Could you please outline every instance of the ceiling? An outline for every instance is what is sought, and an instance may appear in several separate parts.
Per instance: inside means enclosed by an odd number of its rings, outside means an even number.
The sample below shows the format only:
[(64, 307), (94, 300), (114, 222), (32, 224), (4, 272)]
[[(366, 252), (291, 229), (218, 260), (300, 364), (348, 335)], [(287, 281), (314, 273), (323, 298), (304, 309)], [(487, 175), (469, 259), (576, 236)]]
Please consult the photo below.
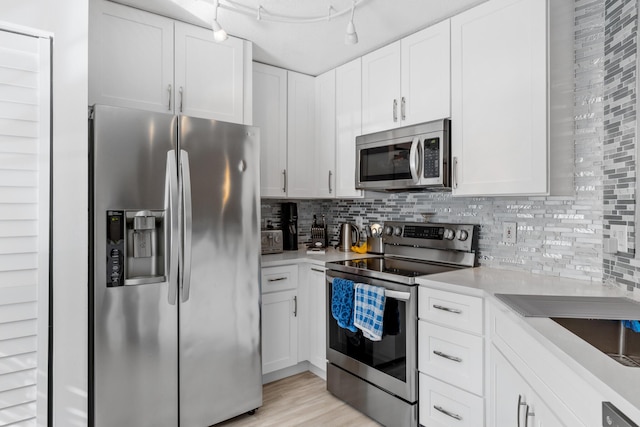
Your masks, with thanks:
[[(315, 76), (419, 30), (485, 1), (479, 0), (360, 0), (355, 11), (354, 22), (359, 40), (359, 44), (345, 45), (344, 40), (353, 0), (234, 0), (234, 2), (257, 10), (259, 6), (274, 14), (301, 17), (315, 17), (328, 15), (330, 5), (337, 12), (346, 11), (350, 12), (321, 22), (303, 23), (273, 22), (232, 11), (222, 7), (218, 11), (218, 22), (231, 36), (253, 41), (253, 60)], [(113, 0), (118, 2), (176, 19), (209, 28), (213, 18), (213, 0)], [(225, 0), (220, 0), (220, 4), (224, 6)]]

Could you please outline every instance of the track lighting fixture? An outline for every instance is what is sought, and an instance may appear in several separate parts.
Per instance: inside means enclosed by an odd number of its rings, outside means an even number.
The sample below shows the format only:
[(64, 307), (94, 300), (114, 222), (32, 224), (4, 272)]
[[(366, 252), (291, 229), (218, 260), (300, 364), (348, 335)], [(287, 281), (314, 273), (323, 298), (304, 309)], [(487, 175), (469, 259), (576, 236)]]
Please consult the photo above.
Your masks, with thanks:
[(358, 44), (358, 37), (353, 21), (355, 10), (356, 0), (354, 0), (352, 5), (350, 21), (348, 22), (345, 38), (345, 44)]
[(228, 37), (227, 33), (220, 25), (217, 20), (217, 14), (219, 6), (219, 0), (215, 0), (214, 9), (214, 16), (212, 24), (212, 28), (214, 33), (214, 37), (215, 41), (220, 42), (225, 41)]
[[(219, 8), (253, 17), (258, 21), (266, 21), (286, 23), (315, 23), (325, 21), (330, 21), (335, 18), (349, 13), (349, 9), (337, 10), (330, 4), (328, 10), (328, 15), (318, 16), (300, 16), (284, 15), (271, 12), (261, 5), (254, 7), (248, 6), (236, 0), (214, 0), (214, 18), (211, 26), (214, 32), (214, 37), (216, 41), (223, 41), (227, 39), (227, 33), (220, 25), (217, 20), (217, 13)], [(354, 44), (358, 43), (358, 38), (353, 21), (356, 5), (368, 0), (353, 0), (350, 19), (348, 23), (345, 39), (345, 44)]]

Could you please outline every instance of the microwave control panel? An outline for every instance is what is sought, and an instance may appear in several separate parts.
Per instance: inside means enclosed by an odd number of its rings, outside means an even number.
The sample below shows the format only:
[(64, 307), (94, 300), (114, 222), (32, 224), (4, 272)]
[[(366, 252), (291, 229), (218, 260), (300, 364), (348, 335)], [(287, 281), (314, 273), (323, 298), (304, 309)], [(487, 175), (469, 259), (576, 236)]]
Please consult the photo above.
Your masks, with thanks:
[(440, 177), (440, 138), (435, 138), (428, 138), (424, 139), (423, 148), (424, 146), (423, 165), (423, 178), (436, 178)]

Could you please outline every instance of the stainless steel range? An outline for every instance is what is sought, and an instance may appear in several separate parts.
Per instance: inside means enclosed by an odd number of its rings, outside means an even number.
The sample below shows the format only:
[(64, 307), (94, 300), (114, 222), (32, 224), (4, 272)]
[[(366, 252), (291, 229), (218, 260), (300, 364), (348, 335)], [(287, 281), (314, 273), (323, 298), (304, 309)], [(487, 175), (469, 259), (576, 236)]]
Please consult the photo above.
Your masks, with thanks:
[[(403, 222), (386, 222), (383, 234), (384, 256), (327, 263), (327, 388), (334, 395), (384, 425), (391, 426), (418, 426), (417, 319), (417, 294), (416, 277), (477, 266), (477, 226), (465, 224), (454, 224)], [(382, 340), (372, 341), (364, 336), (360, 330), (354, 332), (339, 326), (331, 314), (332, 284), (335, 277), (384, 288), (385, 298)]]

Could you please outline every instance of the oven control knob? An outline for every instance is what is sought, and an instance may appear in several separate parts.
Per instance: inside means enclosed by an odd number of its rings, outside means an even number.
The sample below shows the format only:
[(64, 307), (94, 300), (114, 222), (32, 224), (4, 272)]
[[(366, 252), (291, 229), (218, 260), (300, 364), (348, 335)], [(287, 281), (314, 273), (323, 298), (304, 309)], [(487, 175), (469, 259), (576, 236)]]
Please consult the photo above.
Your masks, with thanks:
[(393, 233), (393, 227), (392, 227), (388, 225), (384, 227), (384, 234), (388, 236), (391, 236)]
[(467, 240), (468, 236), (468, 232), (465, 230), (458, 230), (456, 234), (456, 238), (461, 241), (463, 241)]
[(453, 240), (455, 237), (455, 232), (451, 229), (445, 229), (444, 232), (444, 239), (449, 240)]
[(402, 234), (402, 228), (400, 226), (396, 226), (394, 229), (394, 235), (397, 236), (401, 236)]

